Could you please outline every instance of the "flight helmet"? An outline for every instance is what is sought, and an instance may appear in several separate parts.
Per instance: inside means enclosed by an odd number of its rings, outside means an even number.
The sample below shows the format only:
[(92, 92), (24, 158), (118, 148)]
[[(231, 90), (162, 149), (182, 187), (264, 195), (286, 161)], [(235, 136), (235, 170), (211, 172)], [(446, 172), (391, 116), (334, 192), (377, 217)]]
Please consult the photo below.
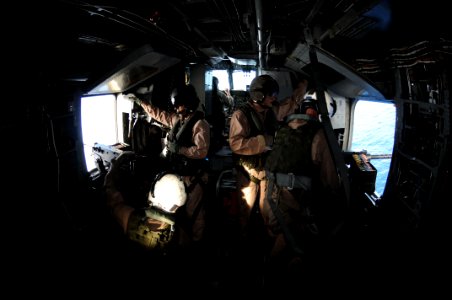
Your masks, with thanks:
[(184, 105), (187, 109), (188, 111), (192, 112), (197, 110), (200, 102), (195, 89), (193, 85), (189, 84), (190, 85), (184, 85), (174, 89), (171, 94), (171, 101), (174, 107), (181, 106), (179, 105)]
[(317, 105), (317, 101), (311, 98), (305, 98), (299, 107), (294, 113), (289, 115), (285, 118), (285, 122), (288, 123), (296, 119), (308, 121), (319, 121), (318, 109)]
[(279, 92), (279, 86), (276, 80), (269, 75), (266, 74), (255, 77), (250, 84), (250, 96), (253, 101), (259, 103), (263, 101), (266, 96), (277, 95)]
[(177, 209), (185, 204), (187, 198), (187, 194), (185, 188), (184, 182), (180, 176), (173, 174), (163, 172), (157, 175), (151, 187), (151, 189), (148, 195), (148, 199), (151, 205), (156, 207), (166, 212), (171, 213), (175, 213)]
[[(315, 91), (311, 91), (306, 94), (306, 95), (301, 106), (301, 107), (305, 106), (304, 109), (306, 110), (310, 108), (311, 107), (315, 107), (318, 113), (319, 111), (318, 109), (317, 96)], [(330, 118), (334, 116), (337, 110), (337, 104), (335, 99), (331, 97), (331, 96), (326, 90), (325, 93), (325, 98), (326, 106), (328, 111), (328, 115)]]

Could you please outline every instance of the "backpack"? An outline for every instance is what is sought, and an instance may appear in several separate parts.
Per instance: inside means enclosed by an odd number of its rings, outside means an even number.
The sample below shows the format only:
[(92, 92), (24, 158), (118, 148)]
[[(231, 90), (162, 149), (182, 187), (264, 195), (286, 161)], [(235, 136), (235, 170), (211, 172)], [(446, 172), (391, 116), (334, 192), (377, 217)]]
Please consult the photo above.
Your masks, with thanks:
[(145, 210), (138, 210), (133, 213), (132, 214), (129, 219), (127, 231), (127, 235), (131, 240), (139, 243), (147, 248), (156, 251), (166, 252), (173, 241), (175, 220), (174, 217), (167, 215), (158, 210), (152, 208)]
[(269, 172), (284, 173), (292, 173), (296, 175), (306, 175), (308, 176), (312, 174), (313, 164), (312, 165), (311, 153), (312, 141), (316, 132), (322, 127), (317, 122), (311, 121), (306, 124), (301, 126), (296, 129), (293, 129), (286, 125), (279, 128), (276, 133), (272, 149), (268, 155), (265, 163), (265, 167)]

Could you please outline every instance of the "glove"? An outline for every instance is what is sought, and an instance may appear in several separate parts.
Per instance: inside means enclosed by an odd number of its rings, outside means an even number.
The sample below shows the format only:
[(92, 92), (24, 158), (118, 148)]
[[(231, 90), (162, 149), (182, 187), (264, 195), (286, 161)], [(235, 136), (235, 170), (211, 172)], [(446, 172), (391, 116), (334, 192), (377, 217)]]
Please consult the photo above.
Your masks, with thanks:
[(131, 93), (130, 93), (126, 95), (125, 94), (125, 98), (131, 101), (133, 101), (140, 106), (141, 106), (142, 100), (141, 101), (138, 97)]
[(259, 144), (263, 146), (264, 148), (264, 152), (267, 151), (271, 150), (271, 147), (273, 142), (273, 138), (271, 136), (263, 135), (258, 135), (256, 136), (259, 142)]
[(264, 135), (257, 135), (256, 137), (260, 145), (265, 146), (266, 146), (266, 141)]
[(179, 150), (179, 147), (176, 142), (169, 142), (168, 141), (167, 146), (168, 151), (169, 151), (174, 154), (178, 154)]

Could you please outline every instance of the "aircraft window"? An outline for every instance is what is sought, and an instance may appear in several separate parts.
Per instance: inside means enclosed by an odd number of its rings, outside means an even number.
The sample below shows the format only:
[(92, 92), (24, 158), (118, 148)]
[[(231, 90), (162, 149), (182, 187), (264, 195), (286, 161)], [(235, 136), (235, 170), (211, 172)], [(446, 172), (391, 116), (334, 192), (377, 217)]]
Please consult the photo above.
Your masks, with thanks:
[(367, 156), (371, 159), (371, 163), (377, 170), (377, 177), (375, 186), (375, 190), (379, 195), (383, 194), (388, 176), (394, 144), (395, 125), (396, 115), (395, 104), (387, 102), (378, 102), (359, 100), (356, 104), (353, 115), (353, 133), (351, 145), (351, 150), (356, 152), (363, 151), (367, 151)]
[(107, 145), (111, 145), (117, 143), (116, 116), (116, 101), (114, 95), (100, 95), (102, 96), (81, 97), (81, 110), (82, 134), (86, 166), (88, 172), (96, 168), (94, 158), (92, 155), (92, 148), (95, 142)]
[[(227, 89), (232, 90), (236, 90), (247, 91), (249, 86), (251, 82), (256, 76), (256, 70), (232, 70), (232, 88), (229, 79), (229, 74), (228, 70), (222, 69), (216, 69), (206, 72), (206, 82), (209, 83), (212, 81), (213, 76), (217, 77), (219, 81), (219, 87), (218, 85), (219, 90), (225, 90)], [(211, 90), (210, 86), (205, 89), (207, 90)]]
[(228, 72), (227, 70), (212, 70), (210, 80), (207, 82), (212, 82), (212, 77), (218, 77), (218, 89), (223, 91), (227, 89), (230, 89), (229, 77)]
[(234, 70), (232, 74), (233, 82), (233, 88), (234, 90), (238, 90), (247, 91), (249, 86), (251, 82), (256, 76), (256, 71), (252, 70), (248, 71), (238, 70)]

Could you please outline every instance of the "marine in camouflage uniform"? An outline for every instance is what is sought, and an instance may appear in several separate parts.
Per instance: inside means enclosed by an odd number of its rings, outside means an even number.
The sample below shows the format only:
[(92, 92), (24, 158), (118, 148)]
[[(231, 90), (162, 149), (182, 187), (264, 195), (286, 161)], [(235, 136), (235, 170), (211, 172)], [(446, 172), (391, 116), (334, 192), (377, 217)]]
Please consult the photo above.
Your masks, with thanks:
[(184, 85), (175, 90), (173, 95), (175, 99), (173, 112), (164, 111), (150, 103), (144, 102), (132, 94), (125, 96), (140, 105), (149, 116), (170, 128), (169, 141), (165, 148), (168, 152), (166, 164), (168, 168), (160, 171), (180, 175), (188, 195), (185, 204), (170, 214), (155, 207), (137, 207), (131, 204), (134, 199), (129, 199), (122, 186), (120, 166), (133, 158), (133, 152), (122, 154), (117, 160), (106, 176), (104, 186), (107, 202), (112, 214), (128, 237), (149, 249), (164, 250), (171, 244), (184, 246), (203, 239), (205, 228), (205, 208), (202, 202), (203, 198), (203, 185), (207, 180), (201, 170), (201, 166), (208, 151), (210, 139), (210, 125), (205, 121), (201, 112), (197, 111), (199, 100), (192, 85)]
[(104, 190), (108, 206), (112, 215), (116, 220), (123, 230), (124, 234), (131, 240), (139, 243), (147, 249), (165, 253), (172, 244), (176, 242), (173, 238), (175, 234), (176, 224), (176, 214), (168, 213), (154, 207), (149, 206), (143, 196), (143, 205), (138, 207), (132, 204), (132, 199), (125, 199), (129, 196), (126, 190), (134, 187), (125, 188), (123, 183), (129, 179), (137, 181), (139, 180), (126, 170), (135, 157), (135, 153), (127, 151), (123, 153), (114, 161), (108, 173), (106, 174), (104, 184)]
[(210, 143), (210, 124), (205, 120), (204, 115), (198, 108), (200, 101), (193, 86), (189, 84), (181, 86), (173, 91), (172, 100), (175, 111), (170, 112), (162, 110), (150, 103), (142, 101), (132, 95), (131, 99), (141, 106), (146, 113), (153, 119), (154, 119), (171, 129), (167, 137), (168, 142), (164, 148), (167, 152), (168, 166), (168, 170), (182, 176), (188, 192), (188, 197), (186, 205), (181, 209), (185, 210), (186, 223), (192, 228), (186, 232), (186, 239), (194, 241), (200, 241), (203, 239), (205, 230), (205, 208), (202, 202), (204, 193), (203, 186), (207, 181), (207, 177), (203, 169), (203, 165), (209, 149)]
[(303, 81), (294, 91), (293, 96), (277, 104), (277, 95), (279, 91), (279, 84), (270, 75), (261, 75), (252, 80), (250, 87), (250, 98), (246, 103), (234, 111), (230, 120), (229, 144), (236, 162), (237, 184), (239, 199), (241, 232), (243, 236), (247, 235), (250, 214), (255, 202), (259, 197), (259, 209), (266, 225), (269, 220), (270, 208), (264, 200), (267, 186), (264, 165), (267, 153), (272, 147), (274, 134), (278, 126), (278, 121), (283, 120), (285, 116), (292, 113), (298, 107), (297, 102), (303, 97), (307, 87), (307, 81)]
[(299, 110), (285, 118), (286, 124), (279, 129), (276, 134), (272, 152), (268, 156), (265, 167), (268, 181), (267, 192), (267, 200), (272, 208), (269, 223), (274, 239), (274, 244), (271, 255), (280, 259), (284, 257), (290, 261), (296, 257), (300, 257), (310, 245), (312, 238), (328, 230), (324, 218), (324, 213), (329, 207), (335, 207), (334, 201), (340, 187), (340, 181), (336, 169), (327, 141), (326, 137), (314, 106), (305, 102), (300, 106)]

